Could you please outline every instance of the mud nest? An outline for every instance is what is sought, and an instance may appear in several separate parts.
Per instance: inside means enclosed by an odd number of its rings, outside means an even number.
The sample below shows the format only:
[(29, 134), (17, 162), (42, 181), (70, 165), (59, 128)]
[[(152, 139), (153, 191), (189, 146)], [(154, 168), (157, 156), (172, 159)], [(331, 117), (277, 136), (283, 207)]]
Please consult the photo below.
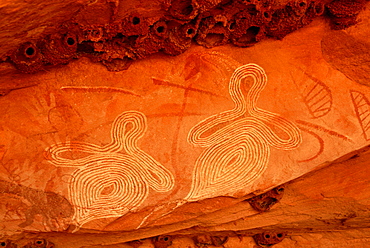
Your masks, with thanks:
[(166, 0), (161, 5), (161, 9), (154, 11), (143, 11), (137, 10), (121, 13), (118, 4), (109, 4), (105, 1), (83, 9), (71, 20), (60, 27), (57, 33), (45, 35), (39, 40), (25, 42), (16, 49), (8, 54), (8, 58), (21, 72), (32, 73), (42, 70), (47, 66), (53, 66), (67, 63), (73, 59), (83, 56), (87, 57), (96, 62), (100, 62), (106, 66), (109, 71), (119, 71), (127, 69), (134, 60), (141, 59), (155, 53), (160, 52), (171, 55), (179, 55), (188, 49), (193, 42), (205, 47), (210, 48), (231, 43), (236, 46), (243, 47), (249, 47), (264, 39), (271, 38), (281, 39), (288, 34), (312, 22), (315, 17), (323, 15), (330, 17), (332, 29), (343, 29), (356, 23), (357, 16), (367, 0), (336, 0), (332, 1), (322, 0), (299, 0), (291, 1), (284, 5), (277, 5), (274, 0)]

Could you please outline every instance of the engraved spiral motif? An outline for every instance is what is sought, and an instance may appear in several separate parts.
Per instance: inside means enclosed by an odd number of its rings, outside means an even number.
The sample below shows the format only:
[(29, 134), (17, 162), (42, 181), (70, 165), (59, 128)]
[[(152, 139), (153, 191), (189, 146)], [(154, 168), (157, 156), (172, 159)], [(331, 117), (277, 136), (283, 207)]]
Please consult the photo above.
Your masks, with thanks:
[[(56, 166), (71, 167), (78, 167), (78, 169), (72, 173), (69, 185), (69, 197), (75, 208), (75, 214), (74, 219), (79, 227), (92, 220), (100, 218), (114, 217), (118, 217), (123, 215), (130, 211), (136, 210), (148, 196), (150, 188), (158, 192), (165, 192), (171, 190), (174, 185), (174, 180), (173, 175), (169, 171), (153, 158), (139, 149), (137, 145), (137, 140), (143, 136), (146, 130), (146, 118), (142, 113), (135, 111), (127, 111), (118, 116), (112, 125), (111, 136), (112, 142), (104, 146), (100, 146), (88, 143), (80, 142), (59, 143), (52, 146), (47, 150), (50, 162)], [(81, 152), (91, 154), (85, 157), (74, 159), (66, 158), (61, 155), (67, 152)]]
[[(235, 104), (234, 109), (210, 116), (193, 127), (188, 134), (188, 142), (196, 146), (206, 148), (199, 157), (196, 162), (193, 174), (191, 190), (185, 200), (192, 201), (223, 195), (228, 195), (244, 188), (259, 177), (265, 170), (269, 161), (271, 146), (277, 149), (289, 150), (297, 148), (302, 141), (300, 131), (296, 125), (277, 114), (258, 108), (257, 103), (260, 93), (264, 88), (267, 82), (267, 77), (263, 69), (255, 64), (248, 64), (237, 68), (230, 79), (229, 88), (230, 95)], [(241, 89), (241, 84), (246, 77), (252, 77), (253, 83), (245, 98)], [(285, 133), (288, 138), (284, 139), (279, 136), (272, 130), (271, 125)]]

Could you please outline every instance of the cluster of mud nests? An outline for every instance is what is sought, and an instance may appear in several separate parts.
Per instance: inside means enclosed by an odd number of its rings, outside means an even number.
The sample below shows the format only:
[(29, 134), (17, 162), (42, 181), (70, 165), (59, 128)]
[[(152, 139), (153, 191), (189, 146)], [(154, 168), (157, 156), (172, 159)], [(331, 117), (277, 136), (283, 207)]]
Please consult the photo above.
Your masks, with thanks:
[(343, 29), (356, 23), (356, 19), (367, 0), (311, 0), (300, 0), (290, 1), (285, 5), (277, 4), (275, 0), (164, 0), (157, 9), (143, 8), (133, 8), (123, 11), (120, 1), (108, 1), (98, 2), (81, 10), (74, 18), (60, 27), (57, 33), (45, 35), (40, 39), (35, 41), (28, 41), (22, 44), (14, 51), (9, 52), (8, 58), (21, 72), (32, 73), (41, 70), (46, 66), (65, 64), (71, 60), (82, 56), (89, 57), (94, 61), (103, 63), (111, 71), (119, 71), (127, 69), (133, 61), (160, 52), (171, 55), (179, 55), (188, 49), (193, 41), (202, 46), (209, 48), (230, 43), (240, 47), (247, 47), (267, 38), (274, 38), (281, 39), (288, 34), (310, 23), (317, 16), (324, 15), (330, 19), (332, 28), (337, 29)]

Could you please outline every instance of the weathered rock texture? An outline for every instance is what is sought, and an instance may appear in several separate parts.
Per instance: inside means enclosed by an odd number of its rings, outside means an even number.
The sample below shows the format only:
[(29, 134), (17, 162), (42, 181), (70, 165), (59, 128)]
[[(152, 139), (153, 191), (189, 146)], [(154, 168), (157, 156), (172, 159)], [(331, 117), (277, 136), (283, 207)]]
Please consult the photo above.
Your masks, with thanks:
[(0, 54), (0, 58), (4, 58), (4, 55), (8, 52), (16, 49), (21, 44), (25, 42), (33, 42), (39, 39), (42, 34), (47, 33), (55, 33), (59, 29), (59, 25), (73, 17), (81, 8), (90, 2), (86, 0), (77, 0), (62, 1), (56, 0), (44, 1), (40, 0), (32, 1), (13, 0), (11, 1), (0, 1), (0, 37), (1, 43)]
[[(82, 57), (63, 66), (45, 67), (33, 74), (25, 74), (8, 63), (0, 63), (0, 227), (3, 247), (223, 247), (251, 247), (270, 245), (277, 247), (366, 247), (369, 238), (369, 184), (370, 94), (366, 62), (369, 28), (369, 10), (343, 17), (338, 4), (347, 5), (344, 1), (331, 2), (329, 10), (339, 18), (358, 16), (361, 21), (344, 30), (335, 30), (322, 18), (280, 40), (264, 40), (247, 49), (228, 44), (207, 49), (202, 46), (191, 46), (176, 57), (157, 54), (138, 60), (125, 71), (107, 71), (103, 65)], [(31, 66), (19, 63), (26, 68), (35, 68), (48, 57), (63, 64), (73, 58), (81, 45), (78, 34), (71, 32), (66, 35), (50, 34), (54, 42), (39, 46), (29, 42), (22, 43), (22, 49), (30, 49), (36, 53), (12, 53), (14, 60), (28, 55)], [(83, 16), (83, 10), (73, 17), (91, 24), (117, 16), (124, 20), (124, 8), (142, 10), (136, 7), (112, 1), (107, 4), (92, 4), (83, 9), (97, 8), (98, 18)], [(214, 6), (225, 2), (206, 1), (201, 5), (191, 1), (196, 8), (186, 8), (185, 13), (179, 6), (169, 4), (164, 7), (170, 17), (179, 19), (185, 26), (197, 15), (213, 10)], [(96, 32), (86, 33), (94, 47), (105, 44)], [(138, 31), (127, 26), (125, 37)], [(219, 26), (211, 24), (213, 34), (217, 34)], [(165, 20), (156, 24), (158, 28), (168, 24)], [(108, 54), (102, 50), (97, 57)], [(159, 3), (147, 7), (152, 10)], [(173, 49), (169, 42), (165, 48)]]
[[(5, 7), (6, 18), (13, 18), (8, 12), (14, 12), (21, 8), (11, 25), (4, 30), (3, 35), (22, 35), (22, 32), (32, 32), (36, 25), (40, 29), (34, 37), (28, 39), (23, 34), (23, 41), (17, 49), (7, 50), (5, 55), (0, 54), (3, 60), (10, 60), (21, 72), (32, 73), (45, 69), (50, 66), (64, 64), (77, 57), (86, 56), (95, 61), (100, 61), (111, 71), (119, 71), (127, 69), (134, 60), (141, 59), (158, 52), (163, 52), (170, 55), (178, 55), (189, 49), (193, 41), (207, 48), (223, 45), (230, 43), (242, 47), (248, 47), (268, 38), (274, 38), (281, 39), (290, 33), (311, 23), (314, 18), (324, 14), (331, 19), (333, 29), (342, 29), (356, 24), (358, 15), (363, 8), (366, 0), (347, 1), (343, 0), (293, 0), (289, 1), (255, 0), (235, 0), (221, 1), (189, 0), (155, 1), (148, 3), (137, 1), (123, 2), (115, 1), (98, 0), (87, 4), (77, 12), (73, 11), (80, 3), (52, 3), (48, 5), (37, 3), (31, 6), (26, 5), (16, 8), (21, 3), (16, 3)], [(38, 19), (32, 21), (18, 17), (27, 8), (31, 8), (30, 15), (36, 15)], [(50, 17), (55, 21), (54, 32), (41, 27), (50, 25)], [(66, 12), (62, 25), (59, 17)], [(49, 12), (53, 13), (45, 19), (44, 15)], [(37, 10), (32, 6), (38, 6)]]

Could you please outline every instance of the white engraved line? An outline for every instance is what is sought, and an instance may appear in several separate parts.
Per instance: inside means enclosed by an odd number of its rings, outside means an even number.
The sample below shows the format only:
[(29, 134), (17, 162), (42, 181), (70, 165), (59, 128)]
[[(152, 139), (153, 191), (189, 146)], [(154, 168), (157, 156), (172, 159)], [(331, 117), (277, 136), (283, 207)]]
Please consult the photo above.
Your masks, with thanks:
[[(197, 160), (194, 168), (192, 186), (188, 195), (185, 199), (193, 201), (210, 197), (229, 194), (241, 189), (259, 177), (265, 171), (269, 158), (270, 150), (269, 145), (278, 149), (283, 149), (288, 150), (296, 148), (301, 142), (301, 137), (300, 130), (291, 122), (283, 118), (276, 114), (260, 109), (256, 106), (259, 95), (267, 83), (267, 77), (263, 69), (257, 65), (253, 64), (249, 64), (237, 68), (231, 78), (229, 86), (230, 95), (235, 104), (234, 109), (217, 114), (207, 118), (196, 125), (191, 129), (188, 135), (188, 142), (194, 145), (206, 148)], [(250, 88), (245, 99), (241, 90), (241, 84), (244, 79), (250, 76), (254, 82)], [(271, 129), (265, 122), (278, 127), (288, 135), (288, 139), (284, 140), (274, 133)], [(227, 126), (221, 128), (205, 137), (201, 137), (207, 131), (222, 123), (229, 122)], [(248, 113), (252, 117), (242, 117)]]
[[(138, 206), (145, 200), (148, 195), (148, 186), (140, 175), (140, 172), (137, 168), (139, 165), (132, 161), (128, 165), (127, 160), (118, 162), (115, 158), (114, 161), (105, 161), (99, 164), (88, 165), (85, 169), (79, 169), (74, 174), (74, 179), (69, 191), (69, 197), (74, 200), (74, 204), (77, 206), (75, 216), (77, 223), (82, 224), (95, 219), (100, 218), (114, 217), (121, 216)], [(100, 193), (108, 186), (113, 186), (112, 191), (105, 196)]]
[[(135, 111), (129, 111), (123, 113), (115, 119), (111, 132), (112, 142), (105, 146), (99, 146), (92, 144), (81, 142), (72, 142), (55, 144), (48, 149), (49, 161), (56, 166), (67, 166), (72, 167), (77, 166), (78, 169), (72, 174), (69, 186), (69, 196), (75, 208), (75, 214), (74, 218), (78, 225), (82, 225), (87, 222), (98, 218), (117, 217), (135, 209), (147, 198), (149, 188), (161, 192), (165, 192), (171, 190), (174, 185), (174, 178), (170, 171), (165, 168), (153, 158), (139, 149), (137, 145), (137, 140), (143, 136), (146, 130), (146, 118), (142, 113)], [(70, 159), (61, 157), (62, 154), (69, 151), (75, 151), (88, 153), (89, 155), (82, 158), (74, 159)], [(104, 189), (108, 189), (111, 191), (104, 193)], [(122, 151), (127, 154), (118, 153)]]

